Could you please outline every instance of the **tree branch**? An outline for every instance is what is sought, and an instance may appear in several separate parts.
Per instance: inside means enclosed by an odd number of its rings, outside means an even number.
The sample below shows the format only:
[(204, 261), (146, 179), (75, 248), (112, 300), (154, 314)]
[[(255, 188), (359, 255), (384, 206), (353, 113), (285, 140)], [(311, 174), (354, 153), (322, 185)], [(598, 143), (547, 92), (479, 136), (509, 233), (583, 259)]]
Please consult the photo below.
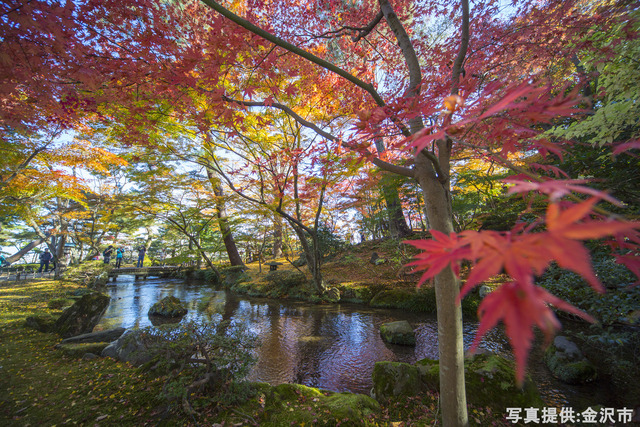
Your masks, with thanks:
[(457, 95), (459, 90), (459, 80), (463, 69), (463, 65), (467, 51), (469, 42), (469, 5), (468, 0), (461, 0), (462, 10), (461, 40), (459, 51), (453, 66), (452, 73), (452, 80), (451, 95)]
[[(351, 145), (342, 141), (337, 137), (328, 132), (325, 131), (313, 123), (308, 121), (300, 116), (287, 106), (279, 103), (272, 103), (270, 106), (281, 110), (293, 118), (302, 125), (314, 131), (323, 137), (333, 142), (339, 142), (344, 146), (353, 150), (356, 148)], [(373, 164), (389, 172), (412, 178), (416, 177), (415, 176), (413, 169), (389, 163), (374, 156), (371, 160)], [(256, 101), (246, 101), (238, 100), (223, 96), (222, 99), (228, 102), (250, 107), (268, 107), (264, 102)]]
[[(394, 33), (401, 49), (409, 72), (410, 81), (407, 91), (407, 97), (414, 98), (418, 96), (420, 92), (420, 87), (422, 80), (421, 68), (415, 51), (407, 33), (388, 0), (379, 0), (381, 10), (389, 26)], [(411, 133), (414, 134), (423, 129), (424, 126), (421, 115), (417, 115), (410, 120)]]
[(382, 19), (385, 16), (381, 10), (372, 21), (366, 27), (362, 29), (358, 29), (359, 33), (358, 35), (352, 38), (352, 42), (356, 43), (362, 39), (364, 37), (371, 33), (373, 30)]

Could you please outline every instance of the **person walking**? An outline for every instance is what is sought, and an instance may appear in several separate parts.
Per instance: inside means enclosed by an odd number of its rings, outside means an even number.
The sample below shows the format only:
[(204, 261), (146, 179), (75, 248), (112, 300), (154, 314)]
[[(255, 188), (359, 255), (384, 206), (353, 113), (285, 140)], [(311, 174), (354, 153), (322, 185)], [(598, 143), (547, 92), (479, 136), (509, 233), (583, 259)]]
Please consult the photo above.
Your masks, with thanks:
[(45, 248), (43, 253), (41, 253), (39, 257), (40, 261), (40, 267), (38, 271), (38, 274), (42, 272), (44, 266), (44, 273), (48, 272), (49, 266), (49, 264), (53, 257), (48, 248)]
[(120, 268), (121, 264), (123, 259), (124, 251), (122, 248), (118, 248), (116, 252), (116, 263), (115, 268)]
[(113, 255), (113, 249), (114, 249), (112, 245), (109, 245), (107, 249), (103, 252), (104, 262), (105, 264), (109, 264), (111, 256)]
[(138, 250), (138, 257), (137, 266), (138, 268), (143, 267), (143, 264), (146, 250), (144, 246), (141, 246)]

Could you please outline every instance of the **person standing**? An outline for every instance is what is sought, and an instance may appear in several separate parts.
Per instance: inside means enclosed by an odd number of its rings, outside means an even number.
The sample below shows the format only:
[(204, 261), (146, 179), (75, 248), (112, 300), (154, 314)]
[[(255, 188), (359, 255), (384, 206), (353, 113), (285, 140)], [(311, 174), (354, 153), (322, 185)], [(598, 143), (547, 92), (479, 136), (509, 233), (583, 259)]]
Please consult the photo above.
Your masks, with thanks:
[(44, 273), (48, 272), (49, 266), (49, 264), (53, 257), (48, 248), (45, 248), (43, 253), (41, 253), (39, 257), (40, 261), (40, 267), (38, 271), (38, 274), (42, 272), (44, 266)]
[(111, 256), (113, 255), (113, 249), (114, 249), (112, 245), (109, 245), (107, 249), (103, 252), (104, 262), (105, 264), (109, 264)]
[(124, 251), (122, 248), (118, 248), (116, 252), (116, 263), (115, 267), (118, 268), (120, 268), (121, 264), (123, 259)]
[(143, 267), (143, 264), (146, 250), (144, 246), (141, 246), (138, 250), (138, 257), (137, 266), (138, 268)]

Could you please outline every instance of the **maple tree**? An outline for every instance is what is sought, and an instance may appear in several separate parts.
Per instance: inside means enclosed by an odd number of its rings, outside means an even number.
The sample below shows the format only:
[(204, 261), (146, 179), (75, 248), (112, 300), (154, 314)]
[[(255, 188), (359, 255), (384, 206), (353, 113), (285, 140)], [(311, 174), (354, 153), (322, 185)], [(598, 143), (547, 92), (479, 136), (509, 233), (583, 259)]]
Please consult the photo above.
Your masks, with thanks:
[[(582, 13), (569, 2), (549, 2), (544, 9), (526, 5), (518, 11), (522, 17), (513, 25), (490, 16), (491, 6), (478, 12), (484, 19), (469, 22), (469, 4), (462, 1), (461, 36), (434, 50), (430, 64), (442, 64), (444, 57), (452, 66), (445, 78), (433, 74), (423, 80), (418, 58), (398, 15), (387, 1), (379, 1), (380, 11), (370, 26), (348, 24), (348, 8), (337, 2), (331, 4), (334, 15), (332, 25), (343, 24), (332, 34), (349, 33), (356, 39), (370, 31), (384, 17), (393, 31), (409, 71), (409, 81), (403, 98), (393, 107), (387, 106), (373, 86), (307, 52), (300, 52), (299, 48), (239, 17), (215, 2), (204, 0), (207, 5), (245, 28), (283, 48), (331, 71), (368, 93), (377, 106), (361, 112), (359, 128), (364, 137), (376, 136), (384, 122), (398, 127), (416, 153), (413, 170), (389, 165), (373, 157), (383, 168), (417, 178), (424, 192), (429, 219), (438, 243), (416, 242), (416, 246), (426, 251), (413, 265), (427, 270), (423, 278), (434, 278), (439, 305), (438, 316), (440, 328), (453, 335), (460, 327), (460, 312), (452, 315), (441, 313), (451, 307), (452, 299), (459, 299), (454, 269), (462, 259), (469, 259), (475, 263), (463, 291), (505, 269), (514, 281), (504, 285), (480, 308), (481, 326), (479, 336), (501, 319), (505, 322), (516, 353), (519, 381), (523, 378), (527, 352), (532, 338), (531, 327), (536, 324), (547, 333), (552, 333), (559, 324), (546, 302), (565, 309), (571, 308), (533, 284), (533, 276), (540, 273), (552, 260), (585, 276), (597, 288), (586, 251), (577, 241), (633, 231), (638, 224), (620, 221), (578, 223), (591, 213), (596, 199), (578, 203), (561, 212), (557, 200), (573, 191), (596, 194), (571, 181), (547, 181), (530, 173), (526, 177), (534, 182), (516, 184), (516, 191), (539, 191), (549, 194), (550, 202), (545, 223), (548, 231), (532, 233), (533, 227), (514, 233), (477, 232), (465, 236), (469, 242), (444, 234), (453, 231), (449, 188), (451, 158), (454, 145), (468, 148), (505, 166), (519, 170), (505, 155), (517, 150), (559, 151), (551, 141), (539, 138), (535, 123), (549, 122), (559, 116), (577, 114), (577, 90), (567, 93), (546, 76), (550, 59), (562, 70), (569, 67), (561, 60), (589, 47), (579, 33), (586, 26), (597, 24), (602, 15)], [(445, 424), (466, 424), (466, 414), (453, 401), (464, 402), (461, 376), (441, 374)], [(460, 372), (462, 353), (459, 342), (440, 333), (441, 372)], [(286, 28), (271, 24), (281, 37), (295, 37), (296, 26), (288, 19)], [(266, 26), (259, 13), (252, 15), (250, 7), (246, 15)], [(491, 28), (495, 49), (486, 41), (487, 28)], [(433, 117), (432, 125), (424, 128), (423, 117)], [(530, 49), (532, 37), (539, 43), (540, 49)], [(349, 146), (339, 138), (324, 134), (329, 139)], [(445, 112), (441, 115), (439, 101), (444, 98)], [(530, 77), (524, 84), (519, 81), (523, 74)], [(420, 98), (420, 90), (432, 96)], [(483, 252), (496, 255), (484, 259)], [(475, 50), (467, 55), (470, 43)], [(407, 118), (408, 126), (398, 123)], [(546, 251), (536, 252), (543, 244)]]
[[(596, 203), (600, 200), (617, 203), (611, 196), (586, 186), (584, 180), (566, 179), (553, 165), (513, 162), (513, 153), (560, 154), (571, 146), (544, 132), (566, 119), (579, 119), (590, 107), (579, 94), (588, 77), (584, 70), (597, 69), (618, 51), (625, 55), (636, 24), (625, 3), (594, 5), (571, 1), (513, 2), (512, 8), (502, 11), (498, 1), (467, 2), (366, 0), (356, 4), (336, 0), (299, 3), (291, 0), (219, 2), (206, 0), (180, 3), (135, 1), (124, 7), (118, 1), (78, 2), (61, 6), (33, 2), (4, 6), (3, 13), (13, 25), (2, 25), (8, 42), (0, 52), (10, 84), (2, 87), (2, 96), (12, 114), (0, 118), (15, 127), (87, 117), (114, 122), (125, 144), (157, 146), (161, 142), (151, 132), (165, 115), (191, 123), (205, 142), (213, 129), (227, 129), (233, 139), (242, 133), (247, 109), (282, 111), (303, 128), (315, 132), (329, 171), (344, 168), (348, 151), (388, 172), (415, 179), (421, 188), (433, 240), (412, 242), (423, 251), (413, 264), (424, 271), (423, 280), (434, 279), (438, 309), (442, 414), (445, 425), (466, 425), (460, 281), (457, 268), (464, 259), (473, 264), (461, 294), (503, 269), (511, 279), (483, 301), (479, 336), (502, 319), (515, 350), (518, 379), (522, 379), (534, 325), (551, 335), (559, 325), (549, 305), (572, 311), (571, 307), (535, 285), (533, 279), (553, 261), (583, 276), (594, 289), (600, 289), (582, 241), (612, 236), (619, 260), (640, 275), (638, 223), (613, 217)], [(506, 232), (468, 230), (455, 235), (452, 208), (452, 169), (458, 158), (472, 156), (513, 170), (510, 193), (542, 193), (549, 203), (543, 218)], [(637, 131), (615, 133), (616, 154), (625, 155), (638, 148)], [(39, 99), (40, 93), (52, 94), (42, 106), (31, 111), (25, 99)], [(21, 43), (38, 53), (31, 62), (15, 52)], [(634, 98), (626, 88), (612, 85), (617, 97)], [(300, 113), (312, 106), (318, 113), (311, 118)], [(444, 30), (439, 33), (430, 30), (431, 19)], [(50, 79), (39, 79), (40, 70), (46, 70)], [(444, 16), (451, 25), (436, 22)]]

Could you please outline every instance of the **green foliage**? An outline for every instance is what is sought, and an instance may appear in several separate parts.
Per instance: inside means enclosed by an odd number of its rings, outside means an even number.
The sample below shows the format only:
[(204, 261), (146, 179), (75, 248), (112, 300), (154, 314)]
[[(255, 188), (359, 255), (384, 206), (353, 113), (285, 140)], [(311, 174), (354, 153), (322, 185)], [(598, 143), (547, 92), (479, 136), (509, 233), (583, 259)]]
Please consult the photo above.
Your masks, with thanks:
[(319, 245), (319, 249), (320, 253), (323, 258), (332, 256), (343, 250), (345, 246), (345, 242), (339, 237), (325, 224), (321, 224), (316, 231), (318, 239)]
[(640, 214), (640, 175), (638, 171), (640, 167), (640, 158), (636, 156), (620, 155), (612, 157), (610, 147), (593, 147), (588, 144), (576, 144), (558, 165), (563, 170), (573, 177), (592, 180), (589, 185), (596, 189), (606, 191), (618, 200), (622, 201), (625, 205), (622, 209), (612, 205), (606, 207), (609, 210), (629, 216)]
[(640, 379), (640, 336), (635, 329), (623, 328), (611, 326), (604, 327), (598, 324), (593, 324), (587, 330), (576, 333), (576, 338), (582, 342), (581, 348), (589, 351), (588, 358), (597, 365), (601, 374), (611, 379), (612, 383), (621, 391), (620, 395), (629, 395), (630, 404), (634, 404), (632, 396), (636, 395), (635, 389)]
[(628, 314), (640, 306), (640, 287), (629, 287), (635, 280), (633, 274), (625, 267), (616, 263), (610, 256), (599, 254), (593, 261), (594, 271), (607, 290), (605, 294), (599, 294), (589, 287), (586, 282), (575, 273), (562, 269), (555, 264), (551, 265), (543, 275), (539, 278), (538, 283), (554, 294), (593, 316), (602, 323), (606, 325), (615, 323), (625, 319)]
[(243, 382), (255, 360), (251, 352), (258, 344), (255, 336), (242, 327), (225, 322), (215, 323), (190, 321), (177, 326), (167, 325), (146, 328), (142, 338), (153, 360), (147, 366), (167, 376), (163, 392), (164, 397), (170, 401), (181, 400), (183, 408), (190, 413), (194, 413), (191, 397), (193, 393), (207, 391), (207, 397), (212, 402), (223, 405), (235, 404), (243, 400), (249, 388)]
[(592, 53), (586, 52), (580, 59), (585, 72), (597, 76), (591, 83), (591, 89), (595, 96), (595, 113), (581, 120), (573, 122), (568, 126), (554, 129), (553, 134), (567, 139), (588, 140), (594, 147), (636, 137), (639, 129), (637, 118), (640, 114), (640, 69), (635, 58), (640, 57), (640, 42), (639, 38), (627, 39), (620, 43), (615, 41), (626, 38), (622, 35), (627, 31), (635, 33), (640, 29), (640, 12), (636, 9), (627, 16), (632, 28), (625, 29), (622, 23), (612, 32), (603, 32), (594, 28), (589, 33), (593, 43), (611, 50), (613, 55), (603, 56), (601, 52)]

